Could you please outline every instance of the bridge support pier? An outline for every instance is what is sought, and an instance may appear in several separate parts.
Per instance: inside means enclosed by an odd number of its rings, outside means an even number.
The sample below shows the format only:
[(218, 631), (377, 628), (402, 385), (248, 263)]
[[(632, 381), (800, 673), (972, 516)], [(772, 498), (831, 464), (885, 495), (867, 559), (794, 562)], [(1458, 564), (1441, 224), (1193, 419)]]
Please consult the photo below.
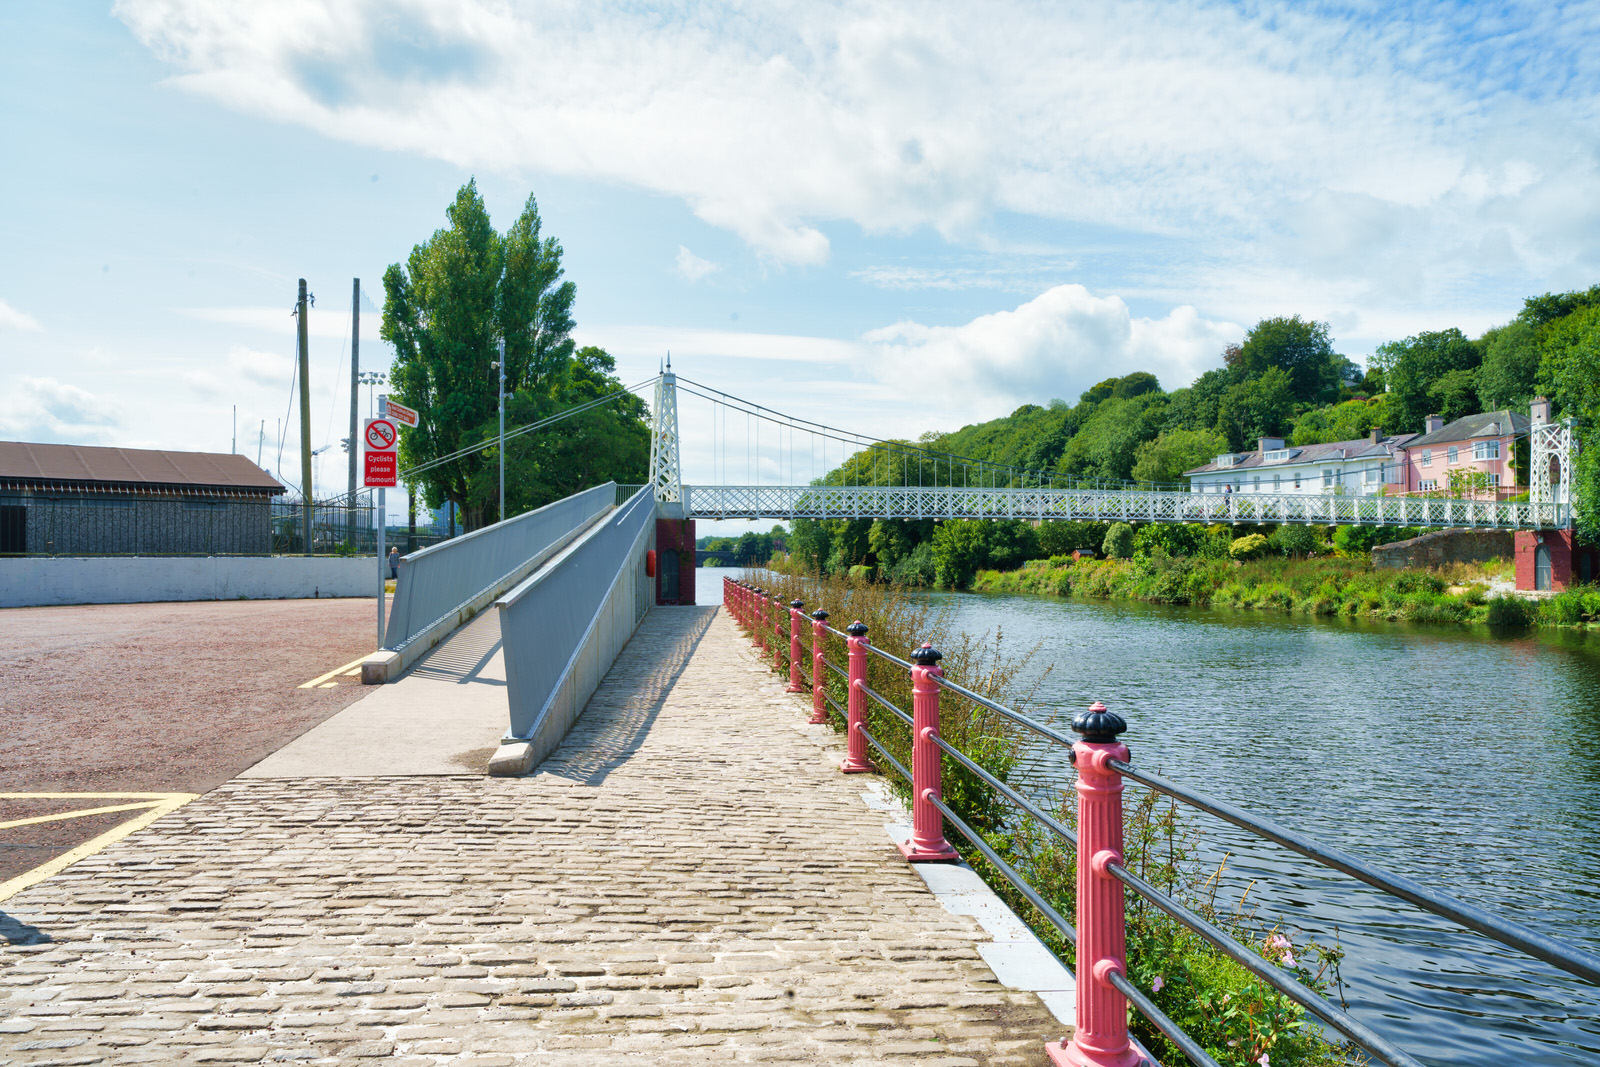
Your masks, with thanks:
[(656, 547), (658, 561), (655, 604), (660, 605), (695, 605), (696, 549), (695, 519), (656, 518)]
[(1577, 544), (1573, 529), (1519, 530), (1515, 535), (1515, 577), (1517, 590), (1564, 591), (1574, 584), (1591, 582), (1600, 579), (1600, 550), (1596, 546)]

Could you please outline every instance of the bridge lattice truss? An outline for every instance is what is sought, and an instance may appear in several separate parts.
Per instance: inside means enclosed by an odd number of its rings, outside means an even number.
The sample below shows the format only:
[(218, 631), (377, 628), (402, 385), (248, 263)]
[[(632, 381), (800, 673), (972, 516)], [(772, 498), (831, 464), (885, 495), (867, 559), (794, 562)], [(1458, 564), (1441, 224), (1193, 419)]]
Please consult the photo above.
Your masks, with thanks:
[(1241, 493), (1215, 495), (1171, 491), (1090, 489), (838, 486), (693, 486), (683, 486), (689, 517), (713, 519), (844, 519), (867, 518), (926, 519), (1007, 519), (1189, 523), (1357, 524), (1498, 529), (1548, 529), (1566, 525), (1566, 506), (1556, 502), (1471, 500), (1406, 497)]

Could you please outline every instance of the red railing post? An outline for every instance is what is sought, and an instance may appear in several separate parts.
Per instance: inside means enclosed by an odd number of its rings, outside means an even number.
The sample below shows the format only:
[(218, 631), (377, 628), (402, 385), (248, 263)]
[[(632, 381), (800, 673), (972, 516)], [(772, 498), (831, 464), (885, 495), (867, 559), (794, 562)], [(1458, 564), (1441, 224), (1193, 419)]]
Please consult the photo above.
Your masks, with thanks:
[(1108, 765), (1111, 760), (1128, 761), (1128, 749), (1116, 739), (1127, 727), (1121, 717), (1097, 702), (1074, 718), (1071, 728), (1081, 736), (1073, 747), (1079, 806), (1077, 864), (1076, 1030), (1070, 1044), (1050, 1043), (1047, 1048), (1052, 1063), (1077, 1067), (1134, 1067), (1144, 1059), (1128, 1038), (1126, 998), (1109, 982), (1112, 972), (1127, 975), (1123, 886), (1109, 873), (1108, 866), (1123, 861), (1122, 777)]
[(752, 647), (759, 649), (764, 656), (767, 645), (763, 603), (765, 599), (765, 593), (758, 587), (752, 587), (752, 616), (751, 633)]
[(801, 666), (802, 650), (801, 637), (802, 621), (805, 617), (803, 611), (803, 601), (796, 599), (789, 604), (790, 632), (790, 655), (789, 680), (785, 691), (793, 693), (805, 692), (805, 688), (802, 682), (802, 670)]
[(819, 609), (811, 613), (812, 625), (812, 685), (813, 709), (809, 724), (825, 724), (829, 721), (826, 708), (825, 691), (828, 679), (825, 657), (827, 630), (826, 621), (829, 616), (827, 611)]
[(864, 690), (866, 683), (867, 638), (868, 628), (859, 620), (846, 627), (848, 656), (847, 721), (847, 756), (840, 766), (842, 773), (867, 773), (873, 769), (867, 757), (867, 741), (863, 734), (866, 696)]
[(782, 602), (774, 595), (770, 599), (771, 610), (768, 620), (772, 641), (772, 652), (773, 670), (781, 675), (784, 671), (783, 662), (787, 635), (783, 620), (784, 611)]
[(941, 751), (931, 738), (938, 733), (940, 724), (940, 688), (934, 680), (944, 673), (936, 664), (943, 656), (927, 642), (911, 653), (915, 666), (911, 672), (913, 699), (913, 836), (899, 848), (910, 862), (958, 862), (959, 856), (943, 835), (943, 815), (929, 798), (941, 798)]

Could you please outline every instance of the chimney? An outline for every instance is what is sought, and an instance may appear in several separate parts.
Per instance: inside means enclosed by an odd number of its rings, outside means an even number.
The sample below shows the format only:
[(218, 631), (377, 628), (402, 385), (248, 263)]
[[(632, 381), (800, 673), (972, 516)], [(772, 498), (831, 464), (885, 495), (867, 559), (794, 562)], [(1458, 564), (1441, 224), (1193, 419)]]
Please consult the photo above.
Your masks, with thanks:
[(1550, 403), (1545, 397), (1539, 396), (1532, 399), (1530, 410), (1532, 425), (1537, 426), (1548, 424), (1550, 420)]
[(1284, 440), (1280, 438), (1268, 437), (1262, 437), (1258, 439), (1258, 452), (1263, 453), (1272, 450), (1282, 449), (1284, 446)]
[(1432, 434), (1443, 428), (1443, 420), (1441, 415), (1437, 414), (1428, 414), (1425, 419), (1425, 433)]
[(1383, 433), (1380, 427), (1373, 426), (1370, 431), (1370, 443), (1375, 444), (1381, 443), (1384, 440)]

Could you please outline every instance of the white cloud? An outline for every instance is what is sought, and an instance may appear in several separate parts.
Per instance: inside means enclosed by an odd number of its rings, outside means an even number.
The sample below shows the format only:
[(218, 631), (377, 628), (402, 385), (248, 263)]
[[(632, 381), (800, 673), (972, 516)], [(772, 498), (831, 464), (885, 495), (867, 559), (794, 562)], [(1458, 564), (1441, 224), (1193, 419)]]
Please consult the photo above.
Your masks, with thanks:
[(43, 330), (42, 325), (32, 316), (13, 307), (4, 300), (0, 300), (0, 328), (16, 330), (26, 332), (38, 332)]
[(53, 443), (74, 443), (87, 444), (110, 443), (112, 427), (117, 426), (120, 404), (49, 377), (22, 376), (17, 380), (0, 412), (0, 434), (9, 439)]
[(1236, 324), (1203, 320), (1192, 307), (1178, 307), (1160, 320), (1134, 316), (1119, 296), (1097, 297), (1078, 284), (1054, 287), (1014, 310), (988, 314), (958, 326), (929, 326), (907, 321), (869, 332), (864, 338), (874, 354), (871, 366), (880, 380), (904, 382), (948, 413), (971, 412), (963, 421), (992, 417), (1020, 404), (1057, 396), (1074, 403), (1078, 394), (1095, 382), (1139, 370), (1153, 372), (1167, 390), (1186, 386), (1202, 371), (1218, 364), (1223, 346), (1241, 339), (1244, 329)]
[(764, 256), (789, 263), (820, 264), (830, 253), (822, 225), (846, 220), (874, 233), (929, 227), (951, 238), (970, 239), (996, 212), (1068, 220), (1132, 234), (1178, 237), (1222, 265), (1266, 261), (1315, 288), (1317, 281), (1363, 281), (1378, 300), (1448, 291), (1466, 274), (1520, 270), (1582, 272), (1600, 266), (1600, 174), (1594, 130), (1600, 55), (1577, 45), (1600, 24), (1600, 12), (1554, 5), (1397, 5), (1367, 19), (1335, 6), (1120, 3), (942, 5), (817, 3), (774, 7), (726, 2), (654, 9), (622, 0), (509, 4), (487, 0), (267, 0), (240, 6), (197, 0), (118, 0), (116, 12), (176, 73), (176, 83), (242, 111), (306, 126), (334, 138), (513, 174), (534, 170), (623, 183), (683, 200), (701, 219), (740, 235)]
[(722, 269), (720, 265), (695, 255), (687, 247), (680, 245), (676, 259), (676, 268), (679, 274), (691, 282), (698, 282)]

